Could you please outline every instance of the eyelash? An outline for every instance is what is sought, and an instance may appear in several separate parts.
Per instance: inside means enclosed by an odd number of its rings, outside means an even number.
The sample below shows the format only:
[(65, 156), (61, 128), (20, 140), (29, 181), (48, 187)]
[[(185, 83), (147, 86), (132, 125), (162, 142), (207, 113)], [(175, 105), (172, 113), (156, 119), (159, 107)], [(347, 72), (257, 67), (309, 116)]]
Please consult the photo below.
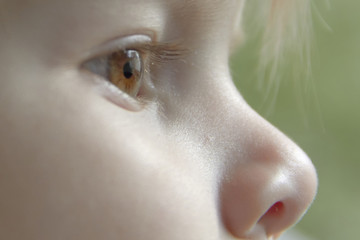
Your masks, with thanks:
[(156, 62), (157, 63), (162, 63), (173, 60), (177, 60), (181, 58), (186, 54), (188, 53), (187, 49), (186, 49), (179, 43), (149, 43), (139, 48), (140, 52), (142, 50), (150, 53), (150, 59)]
[(172, 61), (176, 61), (181, 60), (189, 53), (189, 50), (183, 47), (180, 43), (175, 42), (167, 43), (148, 43), (134, 49), (140, 52), (140, 53), (145, 55), (146, 60), (143, 59), (144, 69), (143, 68), (144, 73), (148, 76), (152, 84), (156, 81), (154, 74), (153, 76), (154, 65), (157, 69), (161, 69), (162, 66)]

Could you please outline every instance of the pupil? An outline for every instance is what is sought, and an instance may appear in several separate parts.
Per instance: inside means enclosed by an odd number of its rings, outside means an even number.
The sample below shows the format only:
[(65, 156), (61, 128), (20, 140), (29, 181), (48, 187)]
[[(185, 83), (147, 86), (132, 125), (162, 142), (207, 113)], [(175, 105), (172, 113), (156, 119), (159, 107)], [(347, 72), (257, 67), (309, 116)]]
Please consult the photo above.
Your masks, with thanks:
[(123, 67), (123, 73), (125, 77), (126, 78), (128, 79), (132, 77), (133, 75), (132, 69), (130, 65), (130, 62), (126, 62)]

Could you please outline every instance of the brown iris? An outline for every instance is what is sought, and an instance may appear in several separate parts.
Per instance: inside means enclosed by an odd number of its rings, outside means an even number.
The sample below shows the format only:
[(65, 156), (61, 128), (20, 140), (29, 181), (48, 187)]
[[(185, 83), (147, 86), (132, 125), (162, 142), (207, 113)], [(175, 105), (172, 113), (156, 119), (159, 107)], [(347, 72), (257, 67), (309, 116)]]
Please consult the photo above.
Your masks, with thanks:
[(134, 97), (137, 97), (141, 83), (142, 64), (140, 56), (138, 52), (134, 50), (125, 50), (123, 51), (118, 51), (110, 55), (108, 60), (109, 66), (108, 74), (110, 82), (111, 82), (115, 85), (121, 90)]

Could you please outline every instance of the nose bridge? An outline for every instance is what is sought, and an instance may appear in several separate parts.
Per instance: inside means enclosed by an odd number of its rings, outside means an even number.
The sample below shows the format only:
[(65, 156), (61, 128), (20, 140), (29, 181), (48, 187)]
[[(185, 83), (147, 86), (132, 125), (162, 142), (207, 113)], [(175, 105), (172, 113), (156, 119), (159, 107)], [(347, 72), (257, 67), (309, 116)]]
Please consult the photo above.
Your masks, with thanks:
[(317, 187), (317, 177), (313, 164), (305, 153), (291, 140), (251, 109), (241, 98), (240, 100), (226, 101), (231, 104), (226, 106), (228, 117), (224, 117), (224, 125), (228, 125), (232, 130), (225, 130), (225, 142), (233, 142), (234, 148), (226, 155), (224, 175), (219, 192), (221, 207), (221, 214), (226, 228), (234, 235), (241, 238), (258, 239), (262, 236), (275, 236), (294, 224), (301, 218), (314, 199)]

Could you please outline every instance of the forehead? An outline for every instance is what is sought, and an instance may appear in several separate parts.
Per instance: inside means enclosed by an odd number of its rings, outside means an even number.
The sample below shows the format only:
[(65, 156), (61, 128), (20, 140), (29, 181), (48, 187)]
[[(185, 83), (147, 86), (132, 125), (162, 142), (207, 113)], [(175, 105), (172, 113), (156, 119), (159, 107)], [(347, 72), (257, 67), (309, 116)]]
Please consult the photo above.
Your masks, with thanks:
[(182, 12), (187, 13), (196, 13), (197, 16), (204, 16), (213, 17), (219, 15), (228, 14), (234, 11), (230, 11), (235, 8), (239, 5), (240, 1), (238, 0), (182, 0), (171, 0), (167, 1), (159, 0), (154, 1), (161, 2), (165, 2), (169, 7)]
[[(223, 38), (228, 38), (229, 29), (233, 29), (242, 4), (245, 0), (100, 0), (61, 0), (3, 0), (0, 4), (1, 12), (0, 21), (10, 17), (24, 35), (37, 41), (41, 38), (46, 40), (50, 44), (56, 43), (62, 45), (55, 48), (60, 49), (69, 49), (69, 52), (75, 53), (91, 47), (95, 43), (101, 43), (118, 36), (132, 34), (145, 29), (150, 29), (157, 33), (160, 40), (172, 40), (184, 36), (189, 38), (195, 34), (198, 36), (204, 33), (211, 34), (215, 33)], [(67, 39), (59, 43), (59, 39)]]
[(33, 12), (37, 10), (44, 15), (58, 13), (56, 15), (70, 13), (86, 13), (85, 15), (92, 16), (90, 15), (106, 17), (106, 15), (126, 15), (130, 16), (141, 15), (145, 12), (152, 13), (157, 13), (153, 10), (161, 10), (171, 14), (181, 15), (183, 18), (188, 17), (191, 19), (199, 19), (203, 18), (210, 19), (234, 13), (234, 9), (240, 8), (241, 3), (244, 0), (104, 0), (100, 1), (96, 0), (79, 0), (75, 1), (71, 0), (65, 0), (61, 1), (55, 0), (2, 0), (0, 6), (4, 12), (8, 11), (25, 14), (28, 12)]

